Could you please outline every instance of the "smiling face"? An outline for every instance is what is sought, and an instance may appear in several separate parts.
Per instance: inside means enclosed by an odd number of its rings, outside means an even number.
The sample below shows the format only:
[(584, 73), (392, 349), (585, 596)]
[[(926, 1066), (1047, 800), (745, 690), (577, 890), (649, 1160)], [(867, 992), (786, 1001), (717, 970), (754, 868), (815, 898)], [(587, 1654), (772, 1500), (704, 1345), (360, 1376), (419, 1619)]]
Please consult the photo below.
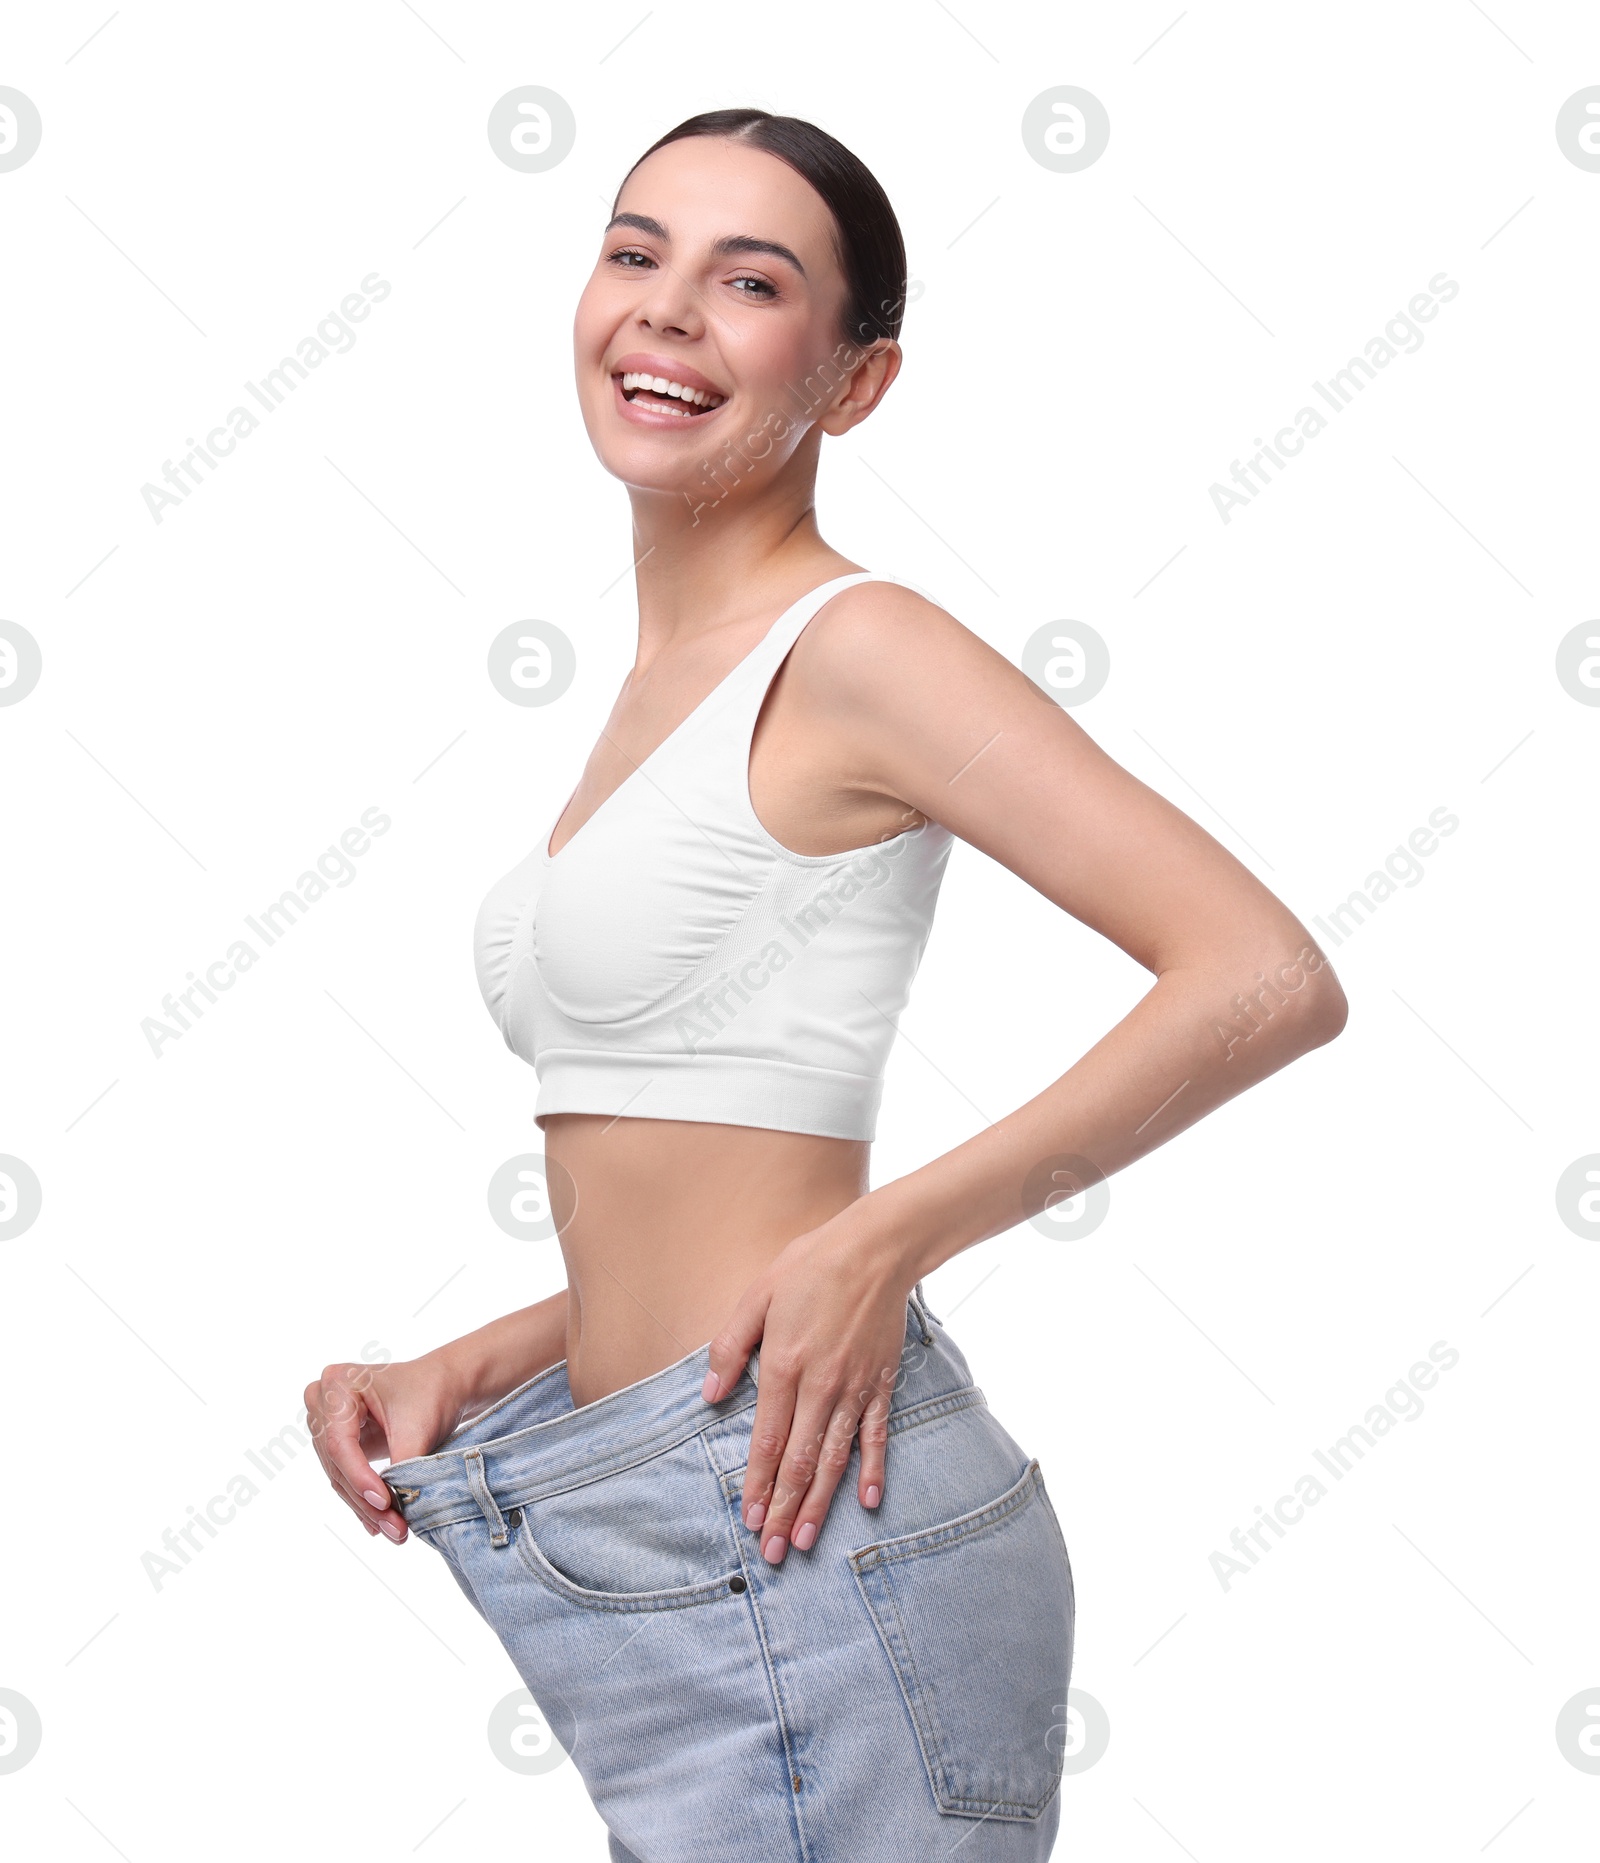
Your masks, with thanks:
[(587, 431), (604, 467), (633, 488), (715, 501), (721, 492), (705, 470), (735, 447), (753, 467), (744, 482), (771, 480), (810, 438), (813, 462), (821, 431), (842, 432), (870, 411), (898, 367), (898, 347), (885, 341), (862, 370), (854, 367), (865, 352), (845, 344), (840, 324), (848, 295), (829, 208), (807, 181), (784, 161), (733, 139), (693, 136), (666, 145), (641, 162), (627, 179), (576, 313), (574, 334), (577, 386)]

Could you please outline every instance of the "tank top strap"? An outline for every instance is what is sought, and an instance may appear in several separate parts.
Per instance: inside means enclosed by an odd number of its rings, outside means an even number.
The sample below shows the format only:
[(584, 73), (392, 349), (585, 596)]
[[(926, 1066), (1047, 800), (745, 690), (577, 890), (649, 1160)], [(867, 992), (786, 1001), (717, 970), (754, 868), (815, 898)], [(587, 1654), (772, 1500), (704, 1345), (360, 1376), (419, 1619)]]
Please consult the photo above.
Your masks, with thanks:
[(775, 621), (767, 634), (737, 669), (729, 682), (728, 703), (719, 709), (720, 723), (746, 751), (749, 739), (773, 678), (808, 623), (834, 595), (856, 584), (874, 581), (891, 582), (896, 579), (866, 570), (835, 578), (807, 592)]

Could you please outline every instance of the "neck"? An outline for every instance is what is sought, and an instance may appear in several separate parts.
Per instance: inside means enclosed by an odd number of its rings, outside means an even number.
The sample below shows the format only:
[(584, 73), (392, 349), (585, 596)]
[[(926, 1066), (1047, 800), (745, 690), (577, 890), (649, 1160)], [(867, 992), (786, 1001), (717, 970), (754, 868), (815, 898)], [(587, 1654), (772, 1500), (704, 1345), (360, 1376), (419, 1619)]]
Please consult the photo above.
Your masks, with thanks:
[(806, 461), (804, 445), (765, 484), (733, 483), (731, 471), (702, 499), (630, 487), (641, 660), (663, 647), (764, 612), (832, 575), (847, 573), (853, 566), (819, 536), (813, 499), (815, 461)]

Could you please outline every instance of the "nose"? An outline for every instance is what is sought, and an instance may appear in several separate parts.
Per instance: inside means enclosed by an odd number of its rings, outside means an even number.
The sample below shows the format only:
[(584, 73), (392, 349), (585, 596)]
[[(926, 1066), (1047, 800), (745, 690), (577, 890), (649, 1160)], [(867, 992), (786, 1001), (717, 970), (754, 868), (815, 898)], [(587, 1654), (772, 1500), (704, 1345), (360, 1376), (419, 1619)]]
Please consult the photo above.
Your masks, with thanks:
[(704, 301), (692, 285), (669, 266), (663, 265), (651, 275), (649, 287), (639, 303), (636, 313), (639, 325), (661, 334), (693, 338), (703, 334), (705, 319)]

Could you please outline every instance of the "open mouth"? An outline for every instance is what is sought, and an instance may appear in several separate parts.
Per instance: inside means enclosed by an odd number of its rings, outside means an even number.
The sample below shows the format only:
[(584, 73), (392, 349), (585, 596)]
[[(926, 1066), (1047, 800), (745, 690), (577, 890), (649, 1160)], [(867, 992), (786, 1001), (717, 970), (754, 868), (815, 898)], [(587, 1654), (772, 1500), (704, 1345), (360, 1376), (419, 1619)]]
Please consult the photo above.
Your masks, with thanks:
[(726, 397), (713, 392), (697, 389), (663, 377), (625, 371), (619, 379), (624, 399), (634, 404), (651, 407), (687, 420), (702, 416), (722, 405)]

